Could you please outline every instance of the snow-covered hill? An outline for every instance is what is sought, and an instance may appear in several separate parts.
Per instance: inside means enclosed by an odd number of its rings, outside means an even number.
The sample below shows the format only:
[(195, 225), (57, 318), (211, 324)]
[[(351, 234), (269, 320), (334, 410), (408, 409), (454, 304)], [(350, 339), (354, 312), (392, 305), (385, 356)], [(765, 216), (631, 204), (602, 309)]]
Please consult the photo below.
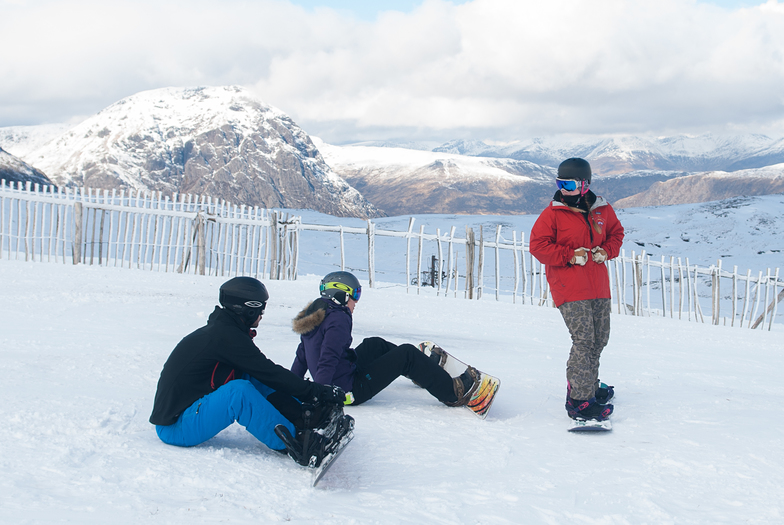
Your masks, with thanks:
[(552, 195), (552, 181), (555, 173), (553, 169), (528, 162), (508, 159), (475, 157), (400, 148), (365, 146), (337, 147), (313, 138), (329, 165), (350, 184), (361, 192), (365, 197), (390, 215), (431, 213), (500, 214), (520, 214), (542, 209)]
[(766, 167), (732, 172), (710, 172), (679, 177), (655, 183), (643, 192), (616, 201), (617, 207), (659, 206), (665, 204), (697, 203), (724, 199), (739, 196), (751, 196), (784, 193), (784, 163)]
[(8, 183), (23, 182), (29, 181), (34, 184), (51, 185), (51, 182), (45, 174), (13, 155), (0, 148), (0, 180), (4, 180)]
[(11, 154), (21, 158), (65, 132), (73, 126), (69, 124), (62, 123), (60, 124), (47, 124), (24, 126), (13, 126), (0, 128), (0, 147), (4, 149)]
[(206, 195), (240, 204), (268, 207), (305, 207), (340, 216), (374, 216), (378, 213), (361, 195), (330, 170), (306, 133), (282, 112), (265, 104), (240, 86), (210, 88), (168, 88), (142, 92), (115, 103), (42, 146), (25, 155), (25, 160), (45, 172), (59, 185), (76, 185), (97, 188), (127, 188)]

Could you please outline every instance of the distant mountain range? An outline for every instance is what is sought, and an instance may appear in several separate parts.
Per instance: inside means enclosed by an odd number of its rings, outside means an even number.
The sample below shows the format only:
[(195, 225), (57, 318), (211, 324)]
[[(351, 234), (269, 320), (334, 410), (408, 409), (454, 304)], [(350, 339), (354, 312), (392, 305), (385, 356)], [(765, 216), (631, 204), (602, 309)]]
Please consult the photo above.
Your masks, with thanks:
[(594, 171), (601, 176), (644, 170), (702, 172), (711, 171), (734, 171), (757, 168), (784, 163), (784, 139), (775, 139), (759, 134), (724, 136), (706, 134), (698, 136), (681, 136), (658, 138), (647, 138), (632, 136), (623, 136), (604, 138), (540, 138), (501, 145), (489, 145), (480, 141), (452, 141), (437, 147), (432, 151), (475, 156), (508, 158), (527, 161), (546, 166), (556, 167), (565, 159), (571, 157), (582, 157), (590, 162)]
[(651, 138), (631, 136), (603, 137), (549, 137), (499, 144), (458, 140), (439, 145), (411, 142), (381, 141), (335, 146), (310, 137), (285, 114), (263, 103), (240, 86), (208, 88), (169, 88), (143, 92), (121, 100), (72, 128), (64, 125), (0, 128), (0, 146), (10, 153), (0, 153), (0, 178), (44, 181), (50, 179), (55, 185), (140, 189), (209, 195), (239, 204), (289, 208), (307, 208), (334, 215), (367, 217), (427, 213), (507, 214), (538, 213), (553, 196), (555, 169), (566, 158), (577, 156), (590, 160), (594, 173), (592, 188), (620, 207), (629, 207), (712, 201), (740, 195), (762, 195), (784, 192), (784, 140), (760, 135), (715, 136), (710, 135)]
[[(760, 136), (748, 136), (734, 140), (706, 136), (699, 140), (682, 138), (679, 149), (672, 146), (678, 140), (662, 141), (672, 147), (667, 156), (663, 147), (654, 152), (630, 145), (644, 143), (631, 137), (602, 142), (602, 148), (593, 143), (542, 141), (521, 148), (517, 145), (500, 147), (478, 142), (455, 141), (428, 151), (395, 147), (394, 143), (332, 146), (316, 141), (328, 164), (372, 202), (390, 214), (439, 213), (504, 214), (539, 213), (552, 198), (555, 191), (554, 179), (558, 164), (570, 156), (580, 156), (590, 161), (594, 172), (592, 189), (620, 207), (628, 207), (705, 202), (737, 196), (765, 195), (784, 192), (784, 155), (780, 158), (772, 153), (780, 146), (779, 142)], [(726, 170), (733, 166), (758, 163), (765, 156), (778, 164), (735, 171), (692, 171), (686, 167), (717, 166)], [(686, 155), (685, 144), (693, 149)], [(602, 169), (613, 166), (609, 174)]]

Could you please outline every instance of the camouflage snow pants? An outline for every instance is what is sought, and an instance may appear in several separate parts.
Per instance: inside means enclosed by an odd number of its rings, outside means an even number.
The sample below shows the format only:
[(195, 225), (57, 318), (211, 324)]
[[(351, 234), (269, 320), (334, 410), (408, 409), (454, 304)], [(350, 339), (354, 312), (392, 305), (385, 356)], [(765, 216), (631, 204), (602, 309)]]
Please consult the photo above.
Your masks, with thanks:
[(571, 387), (571, 395), (572, 399), (586, 400), (592, 398), (599, 383), (598, 378), (598, 372), (601, 352), (608, 342), (610, 333), (611, 299), (595, 299), (563, 303), (559, 308), (571, 336), (572, 344), (569, 358), (567, 362), (567, 379)]

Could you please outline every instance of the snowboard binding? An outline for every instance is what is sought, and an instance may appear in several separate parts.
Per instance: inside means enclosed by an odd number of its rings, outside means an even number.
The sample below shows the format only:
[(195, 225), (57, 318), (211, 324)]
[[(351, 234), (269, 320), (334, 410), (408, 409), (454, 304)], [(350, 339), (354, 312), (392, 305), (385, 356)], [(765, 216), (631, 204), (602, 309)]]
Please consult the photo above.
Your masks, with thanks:
[[(345, 437), (351, 435), (354, 427), (354, 419), (350, 416), (344, 414), (342, 406), (334, 405), (324, 407), (308, 404), (303, 404), (303, 414), (304, 428), (297, 430), (294, 437), (285, 425), (277, 425), (274, 430), (276, 435), (282, 440), (290, 457), (300, 465), (310, 468), (318, 468), (324, 459), (339, 450)], [(320, 414), (319, 421), (315, 422), (315, 428), (310, 427), (314, 423), (312, 419), (315, 414)]]
[(500, 379), (485, 373), (471, 366), (456, 358), (433, 342), (426, 341), (417, 345), (420, 351), (449, 373), (453, 380), (453, 385), (457, 401), (452, 403), (444, 403), (450, 406), (464, 406), (471, 411), (478, 417), (485, 419), (500, 386)]

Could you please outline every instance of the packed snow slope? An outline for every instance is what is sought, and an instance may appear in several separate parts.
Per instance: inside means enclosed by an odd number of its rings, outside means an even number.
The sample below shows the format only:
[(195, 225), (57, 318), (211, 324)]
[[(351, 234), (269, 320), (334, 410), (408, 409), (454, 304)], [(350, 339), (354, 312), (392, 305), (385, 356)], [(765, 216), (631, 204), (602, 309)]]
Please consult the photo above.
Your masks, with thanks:
[[(0, 521), (12, 523), (66, 522), (83, 523), (267, 523), (278, 522), (341, 524), (458, 523), (645, 524), (781, 523), (784, 518), (784, 424), (778, 415), (784, 388), (779, 376), (784, 364), (781, 324), (771, 332), (699, 324), (666, 319), (614, 316), (611, 340), (603, 356), (601, 377), (617, 387), (613, 431), (603, 436), (567, 434), (564, 367), (571, 342), (557, 310), (490, 300), (475, 301), (405, 293), (404, 286), (384, 284), (364, 291), (354, 316), (355, 340), (378, 335), (399, 343), (432, 339), (470, 364), (502, 378), (501, 390), (487, 420), (481, 421), (464, 409), (445, 407), (403, 377), (367, 404), (346, 409), (356, 420), (356, 438), (316, 489), (309, 487), (310, 475), (288, 459), (265, 448), (236, 424), (203, 445), (182, 449), (161, 443), (148, 421), (159, 373), (171, 349), (184, 335), (203, 325), (214, 307), (223, 278), (29, 262), (0, 259), (0, 391), (3, 431), (0, 435)], [(290, 326), (291, 319), (316, 294), (319, 276), (310, 275), (293, 282), (267, 281), (271, 298), (255, 342), (271, 359), (289, 366), (298, 341)]]

